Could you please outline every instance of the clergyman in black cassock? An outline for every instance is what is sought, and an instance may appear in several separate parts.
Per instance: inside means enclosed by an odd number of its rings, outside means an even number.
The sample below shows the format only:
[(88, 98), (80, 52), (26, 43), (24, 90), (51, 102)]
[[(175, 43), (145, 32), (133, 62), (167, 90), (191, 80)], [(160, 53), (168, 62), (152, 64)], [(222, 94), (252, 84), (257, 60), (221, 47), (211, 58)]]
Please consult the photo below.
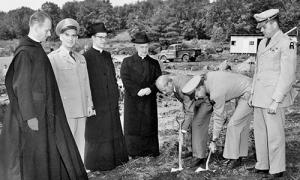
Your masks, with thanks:
[(124, 113), (124, 132), (128, 153), (130, 157), (147, 156), (159, 156), (158, 128), (158, 124), (156, 95), (158, 91), (155, 85), (155, 81), (161, 74), (161, 70), (158, 61), (153, 59), (148, 55), (149, 41), (145, 33), (140, 32), (135, 35), (135, 39), (132, 40), (135, 44), (138, 53), (124, 59), (121, 66), (121, 78), (125, 88)]
[[(88, 179), (84, 166), (67, 122), (63, 106), (54, 74), (49, 60), (39, 41), (45, 41), (50, 34), (51, 24), (50, 18), (45, 12), (38, 11), (31, 16), (30, 20), (31, 21), (29, 35), (21, 40), (15, 52), (15, 55), (9, 67), (6, 77), (5, 82), (10, 102), (6, 116), (4, 120), (3, 131), (1, 135), (0, 154), (0, 180), (86, 180)], [(38, 32), (34, 30), (41, 28)]]
[(87, 169), (94, 171), (98, 170), (103, 171), (112, 169), (127, 162), (128, 158), (125, 142), (120, 121), (119, 106), (118, 102), (119, 98), (119, 93), (114, 66), (112, 61), (111, 54), (103, 49), (105, 47), (107, 32), (103, 23), (92, 24), (90, 31), (91, 32), (93, 43), (93, 47), (83, 54), (86, 59), (90, 83), (92, 98), (96, 112), (96, 116), (92, 116), (87, 119), (85, 135), (86, 140), (85, 155), (85, 165)]

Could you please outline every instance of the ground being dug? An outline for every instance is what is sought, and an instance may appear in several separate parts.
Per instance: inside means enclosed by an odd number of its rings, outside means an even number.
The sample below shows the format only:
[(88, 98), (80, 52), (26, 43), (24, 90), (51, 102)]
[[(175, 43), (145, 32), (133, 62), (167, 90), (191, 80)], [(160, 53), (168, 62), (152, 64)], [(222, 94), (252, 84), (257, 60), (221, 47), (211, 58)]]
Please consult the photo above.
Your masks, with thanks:
[[(218, 143), (218, 152), (212, 155), (209, 165), (210, 169), (216, 172), (210, 171), (195, 173), (196, 168), (188, 168), (192, 157), (187, 158), (183, 160), (183, 171), (170, 173), (171, 168), (178, 168), (178, 154), (177, 147), (175, 144), (178, 140), (178, 125), (175, 120), (176, 116), (180, 114), (181, 107), (179, 102), (175, 99), (171, 97), (166, 97), (159, 94), (158, 103), (159, 135), (160, 147), (160, 156), (154, 158), (148, 157), (131, 160), (128, 163), (118, 167), (111, 171), (97, 173), (95, 177), (91, 177), (90, 180), (115, 179), (124, 179), (128, 180), (143, 179), (174, 180), (186, 180), (191, 179), (204, 180), (208, 179), (217, 180), (222, 180), (226, 179), (231, 180), (252, 180), (261, 179), (259, 175), (252, 173), (247, 170), (255, 165), (255, 151), (252, 126), (253, 118), (251, 121), (251, 132), (249, 138), (249, 156), (243, 159), (243, 165), (233, 170), (227, 168), (224, 164), (224, 160), (222, 157), (222, 148), (224, 144), (224, 138), (226, 130), (226, 127), (222, 130), (221, 137)], [(286, 110), (286, 114), (287, 116), (285, 129), (286, 135), (286, 153), (287, 163), (286, 180), (300, 180), (300, 98), (299, 94), (293, 106)], [(195, 74), (191, 67), (195, 66), (199, 67), (199, 63), (189, 63), (189, 68), (185, 65), (178, 63), (163, 64), (169, 67), (165, 69), (171, 72), (186, 74)], [(228, 117), (232, 112), (234, 104), (228, 102), (227, 109)], [(212, 122), (210, 122), (209, 136), (211, 136)]]

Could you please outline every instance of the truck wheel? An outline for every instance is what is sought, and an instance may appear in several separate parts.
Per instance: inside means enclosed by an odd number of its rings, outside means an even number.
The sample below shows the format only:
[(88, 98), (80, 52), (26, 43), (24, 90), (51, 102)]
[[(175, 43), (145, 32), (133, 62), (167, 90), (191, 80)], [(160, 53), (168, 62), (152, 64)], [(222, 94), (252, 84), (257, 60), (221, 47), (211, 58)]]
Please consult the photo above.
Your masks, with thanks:
[(164, 63), (165, 62), (167, 62), (167, 57), (165, 56), (161, 56), (160, 59), (160, 61)]
[(185, 62), (189, 62), (189, 55), (186, 54), (182, 56), (182, 61)]

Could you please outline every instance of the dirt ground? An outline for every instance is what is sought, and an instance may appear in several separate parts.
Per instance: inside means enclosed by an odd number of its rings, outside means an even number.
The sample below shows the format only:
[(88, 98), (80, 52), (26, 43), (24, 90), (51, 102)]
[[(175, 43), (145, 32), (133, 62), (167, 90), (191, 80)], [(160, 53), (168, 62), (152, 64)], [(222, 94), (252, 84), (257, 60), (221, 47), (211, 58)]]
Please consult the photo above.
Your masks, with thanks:
[[(210, 169), (217, 170), (214, 172), (210, 171), (195, 173), (196, 168), (187, 168), (191, 160), (191, 157), (184, 159), (183, 162), (184, 171), (171, 173), (171, 168), (178, 167), (178, 156), (177, 149), (175, 144), (178, 138), (178, 123), (175, 121), (176, 115), (180, 113), (180, 104), (175, 98), (159, 95), (158, 102), (159, 135), (160, 147), (160, 156), (153, 158), (148, 157), (131, 160), (128, 163), (118, 167), (111, 171), (95, 173), (96, 177), (91, 177), (90, 180), (115, 179), (124, 179), (128, 180), (143, 179), (172, 180), (178, 180), (195, 179), (204, 180), (208, 179), (217, 180), (255, 180), (260, 178), (259, 175), (252, 173), (247, 170), (255, 165), (255, 152), (252, 125), (249, 140), (249, 156), (243, 159), (243, 165), (233, 170), (228, 169), (223, 165), (224, 161), (222, 157), (222, 147), (224, 144), (224, 139), (226, 128), (222, 129), (221, 137), (218, 143), (218, 152), (212, 155), (209, 165)], [(286, 114), (286, 149), (287, 164), (286, 179), (289, 180), (300, 180), (300, 109), (300, 96), (298, 96), (293, 106), (287, 109)], [(221, 61), (215, 62), (176, 63), (171, 63), (163, 64), (162, 66), (165, 71), (178, 74), (197, 74), (204, 65), (209, 64), (217, 64)], [(232, 105), (228, 103), (227, 108), (228, 115), (232, 112)], [(211, 137), (212, 122), (210, 124), (209, 134)], [(300, 71), (298, 71), (298, 79), (300, 79)]]

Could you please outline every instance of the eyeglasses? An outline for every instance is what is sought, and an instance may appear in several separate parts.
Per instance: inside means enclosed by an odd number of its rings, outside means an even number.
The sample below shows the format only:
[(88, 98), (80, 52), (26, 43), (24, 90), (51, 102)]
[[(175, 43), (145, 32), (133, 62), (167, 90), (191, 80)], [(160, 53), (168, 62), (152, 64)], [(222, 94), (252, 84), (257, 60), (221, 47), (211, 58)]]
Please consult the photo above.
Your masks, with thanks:
[(94, 36), (100, 39), (107, 39), (107, 36)]

